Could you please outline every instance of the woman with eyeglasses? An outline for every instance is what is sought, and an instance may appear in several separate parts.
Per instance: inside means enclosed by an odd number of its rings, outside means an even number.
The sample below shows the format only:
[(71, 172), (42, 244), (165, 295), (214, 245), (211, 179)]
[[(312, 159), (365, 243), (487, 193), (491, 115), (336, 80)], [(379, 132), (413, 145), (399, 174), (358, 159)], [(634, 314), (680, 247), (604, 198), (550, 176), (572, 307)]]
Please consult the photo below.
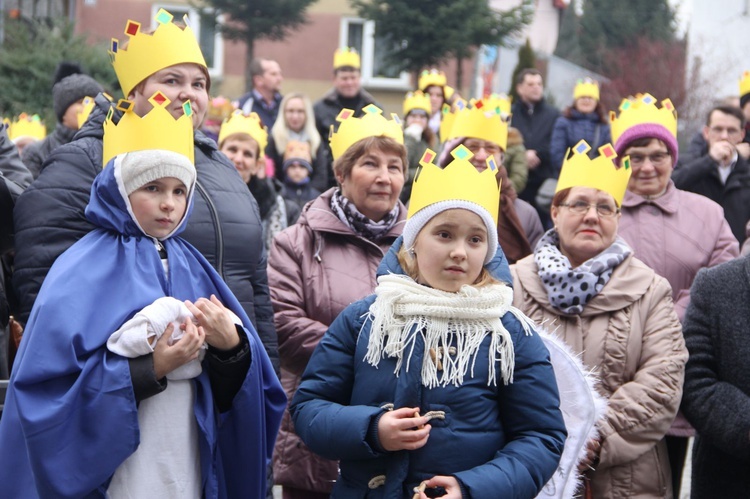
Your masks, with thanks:
[(551, 208), (554, 228), (545, 233), (532, 255), (521, 260), (511, 267), (514, 287), (514, 304), (536, 322), (556, 334), (580, 355), (585, 366), (597, 373), (600, 379), (598, 390), (608, 401), (608, 409), (599, 424), (599, 438), (588, 442), (586, 448), (587, 456), (580, 468), (591, 497), (637, 497), (672, 498), (669, 465), (663, 438), (678, 410), (687, 356), (679, 320), (673, 306), (669, 284), (634, 256), (632, 248), (618, 235), (621, 204), (632, 169), (628, 160), (620, 169), (614, 166), (612, 145), (600, 147), (600, 155), (593, 160), (588, 157), (589, 146), (582, 140), (565, 159)]
[[(663, 101), (660, 108), (656, 106), (656, 99), (647, 94), (622, 101), (619, 117), (612, 119), (612, 132), (618, 157), (629, 156), (633, 171), (623, 200), (619, 234), (633, 250), (635, 255), (671, 284), (675, 312), (682, 322), (690, 299), (690, 289), (696, 275), (700, 269), (728, 261), (738, 256), (739, 247), (719, 205), (706, 197), (676, 188), (671, 176), (678, 158), (678, 146), (676, 138), (677, 120), (669, 100)], [(680, 412), (666, 435), (672, 474), (672, 485), (677, 498), (689, 439), (695, 432)]]

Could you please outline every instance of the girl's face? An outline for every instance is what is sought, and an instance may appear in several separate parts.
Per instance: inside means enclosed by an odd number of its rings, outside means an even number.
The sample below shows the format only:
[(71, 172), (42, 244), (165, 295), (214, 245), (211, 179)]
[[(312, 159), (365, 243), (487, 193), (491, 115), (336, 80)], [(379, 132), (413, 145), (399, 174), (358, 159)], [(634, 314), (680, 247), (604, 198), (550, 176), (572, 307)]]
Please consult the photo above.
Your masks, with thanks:
[(415, 123), (421, 126), (423, 129), (427, 127), (428, 121), (428, 116), (421, 110), (413, 111), (408, 114), (406, 118), (406, 126), (408, 126)]
[(286, 175), (292, 182), (299, 183), (309, 176), (309, 172), (306, 167), (298, 163), (293, 163), (287, 167)]
[(233, 163), (240, 174), (244, 182), (248, 183), (253, 175), (257, 173), (259, 165), (258, 156), (259, 144), (253, 139), (248, 137), (248, 140), (230, 139), (226, 139), (222, 145), (221, 150)]
[(488, 249), (488, 235), (486, 227), (479, 215), (465, 209), (452, 209), (441, 212), (430, 220), (419, 233), (414, 244), (414, 250), (418, 271), (418, 282), (446, 292), (458, 292), (463, 285), (470, 285), (477, 281), (483, 268)]
[(575, 109), (584, 114), (593, 113), (596, 109), (598, 102), (597, 100), (591, 97), (585, 96), (587, 97), (579, 97), (575, 102)]
[(303, 100), (298, 98), (291, 98), (286, 104), (284, 111), (284, 115), (288, 128), (296, 132), (301, 132), (304, 127), (306, 119), (306, 113)]
[(187, 190), (182, 181), (172, 177), (164, 177), (148, 183), (132, 192), (128, 197), (135, 217), (140, 226), (147, 235), (158, 238), (163, 238), (170, 234), (181, 221), (185, 213), (187, 205)]
[(431, 85), (426, 89), (426, 93), (428, 94), (430, 101), (432, 112), (433, 115), (441, 110), (444, 103), (444, 95), (443, 88), (435, 85)]

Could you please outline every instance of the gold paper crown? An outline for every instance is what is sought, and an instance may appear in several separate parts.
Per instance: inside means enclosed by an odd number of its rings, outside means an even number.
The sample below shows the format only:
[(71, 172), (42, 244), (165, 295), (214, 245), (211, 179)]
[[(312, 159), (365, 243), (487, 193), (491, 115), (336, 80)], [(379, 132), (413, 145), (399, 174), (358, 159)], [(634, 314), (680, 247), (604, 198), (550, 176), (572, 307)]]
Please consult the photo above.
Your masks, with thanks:
[(241, 110), (235, 110), (222, 124), (217, 141), (221, 145), (226, 138), (232, 135), (239, 133), (248, 135), (259, 144), (259, 159), (265, 158), (264, 152), (268, 141), (268, 135), (266, 127), (262, 125), (261, 120), (257, 113), (253, 112), (246, 116)]
[(447, 103), (442, 105), (439, 134), (441, 142), (445, 142), (447, 137), (448, 137), (455, 121), (456, 114), (453, 112), (453, 108), (458, 109), (466, 106), (467, 104), (465, 100), (459, 98), (453, 103), (453, 107)]
[(505, 94), (499, 94), (493, 93), (482, 99), (485, 107), (491, 109), (496, 109), (503, 115), (511, 116), (511, 111), (512, 101), (510, 97)]
[(83, 98), (82, 103), (83, 106), (77, 114), (77, 121), (79, 130), (83, 126), (90, 115), (92, 111), (95, 106), (95, 101), (94, 97), (88, 96)]
[(217, 96), (209, 100), (206, 116), (206, 120), (210, 120), (221, 123), (230, 116), (235, 109), (235, 108), (230, 100), (222, 96)]
[(740, 97), (742, 97), (749, 93), (750, 93), (750, 71), (745, 71), (739, 84), (740, 86)]
[(30, 137), (36, 140), (43, 140), (46, 136), (46, 127), (39, 116), (38, 114), (30, 115), (22, 112), (14, 121), (4, 120), (8, 127), (8, 136), (11, 141), (25, 137)]
[(381, 136), (390, 137), (400, 144), (404, 143), (402, 126), (399, 118), (396, 114), (392, 114), (392, 120), (387, 120), (382, 114), (382, 110), (375, 105), (371, 104), (362, 109), (365, 114), (360, 118), (354, 117), (354, 111), (344, 108), (335, 119), (341, 123), (335, 133), (332, 124), (329, 139), (334, 161), (342, 156), (348, 148), (360, 140), (368, 137)]
[(427, 149), (420, 160), (420, 166), (414, 178), (407, 218), (411, 217), (425, 207), (441, 201), (458, 199), (475, 203), (487, 210), (497, 225), (500, 194), (499, 187), (495, 175), (499, 169), (492, 156), (487, 159), (488, 168), (480, 172), (471, 164), (470, 159), (473, 155), (465, 146), (461, 145), (450, 152), (454, 160), (443, 169), (433, 163), (437, 155), (434, 151)]
[(429, 86), (433, 86), (445, 87), (447, 84), (447, 79), (445, 73), (435, 68), (428, 70), (423, 70), (420, 75), (418, 82), (418, 89), (424, 92)]
[(128, 20), (125, 31), (129, 39), (125, 47), (121, 47), (119, 40), (112, 38), (109, 52), (113, 66), (125, 96), (129, 95), (136, 86), (150, 76), (160, 70), (181, 63), (193, 63), (205, 68), (207, 67), (197, 39), (192, 30), (187, 24), (187, 14), (182, 18), (186, 26), (182, 28), (172, 22), (173, 16), (164, 9), (160, 9), (154, 18), (158, 25), (151, 35), (141, 32), (141, 24), (132, 20)]
[(579, 79), (575, 85), (573, 94), (574, 100), (583, 97), (589, 97), (593, 98), (598, 101), (600, 98), (600, 91), (598, 82), (595, 81), (589, 78)]
[(146, 150), (166, 150), (175, 152), (185, 156), (194, 164), (194, 152), (192, 115), (193, 111), (190, 102), (186, 101), (182, 106), (184, 114), (176, 120), (167, 109), (171, 101), (161, 92), (156, 92), (149, 100), (154, 107), (142, 118), (134, 112), (134, 102), (122, 99), (117, 103), (116, 108), (124, 113), (116, 125), (113, 120), (114, 114), (114, 108), (110, 108), (103, 126), (104, 135), (103, 142), (103, 167), (115, 156), (123, 153)]
[(656, 108), (656, 99), (648, 93), (638, 95), (623, 100), (619, 107), (619, 117), (614, 111), (610, 111), (611, 134), (612, 142), (616, 144), (623, 133), (634, 126), (644, 124), (652, 124), (662, 126), (675, 137), (677, 136), (677, 112), (669, 99), (661, 100), (661, 108)]
[(575, 147), (568, 149), (560, 174), (555, 193), (570, 187), (591, 187), (608, 193), (612, 195), (619, 207), (622, 203), (632, 171), (629, 156), (625, 156), (620, 162), (621, 166), (618, 168), (614, 161), (617, 156), (614, 147), (610, 144), (605, 144), (599, 148), (599, 156), (593, 159), (587, 155), (591, 148), (586, 141), (582, 140)]
[(416, 90), (418, 91), (407, 93), (403, 103), (403, 116), (405, 117), (413, 110), (424, 110), (429, 116), (431, 113), (431, 106), (429, 96), (425, 95), (422, 91)]
[(290, 140), (287, 144), (284, 154), (284, 160), (293, 159), (301, 159), (305, 160), (309, 162), (312, 160), (311, 155), (311, 148), (309, 142), (303, 142), (292, 140)]
[[(449, 132), (443, 137), (441, 128), (441, 140), (448, 140), (461, 137), (473, 138), (485, 140), (499, 145), (504, 152), (507, 146), (508, 124), (510, 116), (501, 112), (497, 99), (493, 100), (474, 100), (469, 107), (461, 102), (456, 103), (455, 117)], [(492, 104), (496, 105), (490, 108)]]
[(354, 48), (346, 47), (337, 49), (334, 54), (334, 60), (333, 64), (334, 70), (344, 67), (352, 67), (360, 70), (361, 64), (360, 56)]

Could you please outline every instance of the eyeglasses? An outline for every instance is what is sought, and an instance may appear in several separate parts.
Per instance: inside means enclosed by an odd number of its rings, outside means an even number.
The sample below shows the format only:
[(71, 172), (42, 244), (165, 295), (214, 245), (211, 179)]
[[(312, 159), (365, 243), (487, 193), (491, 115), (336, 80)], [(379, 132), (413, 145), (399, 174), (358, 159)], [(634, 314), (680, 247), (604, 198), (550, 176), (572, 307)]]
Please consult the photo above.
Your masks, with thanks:
[(645, 162), (646, 158), (648, 158), (651, 164), (655, 166), (659, 166), (666, 162), (670, 155), (668, 152), (657, 152), (647, 155), (635, 153), (629, 155), (631, 163), (635, 167), (643, 165)]
[(570, 212), (577, 215), (583, 215), (587, 214), (590, 208), (594, 207), (599, 217), (605, 218), (609, 218), (619, 213), (619, 209), (607, 204), (594, 204), (583, 201), (575, 201), (571, 203), (561, 203), (560, 206), (567, 207)]
[[(723, 135), (726, 131), (727, 136), (731, 137), (735, 137), (742, 133), (740, 129), (732, 127), (727, 128), (718, 126), (713, 126), (709, 128), (709, 132), (714, 135), (719, 136)], [(631, 159), (632, 161), (632, 156)]]

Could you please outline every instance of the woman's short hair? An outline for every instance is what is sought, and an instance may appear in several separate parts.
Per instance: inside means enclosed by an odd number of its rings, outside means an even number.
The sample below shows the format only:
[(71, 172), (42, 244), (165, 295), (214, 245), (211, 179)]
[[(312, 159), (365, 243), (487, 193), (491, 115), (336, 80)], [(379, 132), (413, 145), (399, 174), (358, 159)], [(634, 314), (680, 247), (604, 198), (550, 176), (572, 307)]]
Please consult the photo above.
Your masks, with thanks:
[[(597, 115), (599, 119), (599, 122), (605, 124), (609, 123), (609, 118), (606, 110), (602, 102), (599, 100), (594, 111)], [(568, 118), (568, 119), (572, 118), (572, 112), (575, 108), (575, 101), (571, 105), (565, 108), (562, 113), (563, 117)]]
[(259, 157), (260, 153), (260, 147), (257, 141), (253, 137), (246, 133), (241, 132), (237, 132), (227, 136), (223, 139), (219, 145), (219, 149), (223, 148), (224, 144), (228, 141), (234, 141), (250, 143), (255, 145), (256, 157)]
[[(572, 187), (568, 187), (559, 191), (555, 193), (552, 199), (552, 206), (556, 206), (558, 207), (565, 203), (571, 191)], [(615, 200), (615, 206), (618, 206), (618, 204)]]
[(404, 178), (406, 178), (406, 174), (408, 167), (407, 151), (404, 145), (389, 137), (381, 136), (370, 136), (356, 142), (345, 151), (343, 155), (336, 160), (333, 165), (333, 170), (336, 177), (347, 178), (358, 159), (373, 150), (377, 150), (381, 152), (394, 154), (400, 157), (402, 161)]

